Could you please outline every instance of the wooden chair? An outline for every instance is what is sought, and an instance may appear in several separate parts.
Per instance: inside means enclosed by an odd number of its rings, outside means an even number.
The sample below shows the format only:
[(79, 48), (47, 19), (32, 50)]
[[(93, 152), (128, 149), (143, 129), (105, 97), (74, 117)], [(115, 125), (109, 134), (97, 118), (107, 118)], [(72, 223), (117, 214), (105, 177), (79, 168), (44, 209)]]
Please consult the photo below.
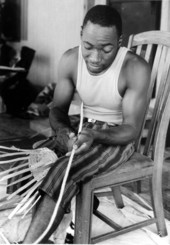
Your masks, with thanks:
[[(170, 115), (170, 78), (169, 74), (170, 62), (170, 33), (161, 31), (150, 31), (130, 36), (128, 47), (138, 54), (143, 56), (152, 66), (152, 70), (150, 86), (148, 93), (148, 107), (142, 127), (140, 136), (136, 142), (136, 151), (126, 164), (124, 164), (112, 172), (96, 176), (90, 181), (82, 185), (79, 193), (76, 198), (75, 236), (74, 243), (83, 244), (97, 243), (125, 233), (151, 224), (156, 223), (159, 236), (166, 236), (167, 232), (164, 218), (164, 214), (162, 198), (162, 167), (164, 159), (164, 152), (166, 136)], [(92, 238), (91, 235), (93, 198), (96, 191), (104, 188), (109, 187), (115, 199), (116, 204), (118, 208), (122, 208), (124, 206), (122, 197), (120, 191), (120, 186), (125, 184), (142, 180), (146, 180), (148, 177), (151, 181), (151, 196), (154, 214), (154, 218), (148, 219), (139, 223), (134, 224), (127, 227), (121, 227), (97, 210), (94, 214), (103, 221), (113, 228), (113, 232), (112, 232)], [(141, 141), (148, 119), (148, 115), (150, 120), (149, 127), (147, 124), (147, 137), (143, 146)], [(155, 97), (154, 107), (150, 108), (150, 100), (154, 98)], [(152, 113), (148, 113), (151, 108)], [(104, 195), (108, 195), (108, 193), (104, 193)]]

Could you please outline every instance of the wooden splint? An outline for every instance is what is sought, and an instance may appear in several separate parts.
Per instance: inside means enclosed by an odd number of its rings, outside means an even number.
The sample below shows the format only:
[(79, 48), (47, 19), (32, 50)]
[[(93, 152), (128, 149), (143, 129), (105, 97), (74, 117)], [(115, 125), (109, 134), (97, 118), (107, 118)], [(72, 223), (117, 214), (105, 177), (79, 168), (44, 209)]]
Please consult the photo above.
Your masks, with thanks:
[[(22, 185), (15, 191), (2, 200), (0, 200), (7, 203), (8, 201), (12, 200), (16, 201), (15, 197), (20, 196), (22, 200), (18, 203), (16, 203), (15, 209), (11, 213), (8, 218), (11, 219), (15, 214), (19, 213), (23, 213), (23, 217), (28, 213), (31, 208), (35, 205), (39, 198), (39, 193), (35, 191), (41, 183), (43, 179), (47, 173), (50, 167), (58, 158), (56, 154), (51, 150), (47, 148), (31, 149), (32, 150), (21, 149), (14, 147), (10, 147), (0, 146), (0, 166), (4, 165), (4, 164), (9, 166), (7, 170), (0, 172), (0, 182), (7, 180), (13, 180), (7, 184), (7, 187), (18, 184), (25, 180), (27, 181), (26, 184)], [(13, 164), (17, 162), (17, 167)], [(8, 167), (6, 165), (5, 169)]]

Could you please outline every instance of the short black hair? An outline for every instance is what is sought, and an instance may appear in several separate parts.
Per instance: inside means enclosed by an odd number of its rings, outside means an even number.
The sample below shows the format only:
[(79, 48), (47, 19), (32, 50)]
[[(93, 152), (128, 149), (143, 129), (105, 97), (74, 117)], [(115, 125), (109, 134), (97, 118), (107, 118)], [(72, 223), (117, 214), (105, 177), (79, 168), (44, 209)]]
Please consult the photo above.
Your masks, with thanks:
[(114, 8), (107, 5), (96, 5), (90, 9), (86, 14), (83, 22), (82, 29), (85, 27), (88, 21), (92, 22), (93, 24), (97, 24), (103, 27), (108, 27), (115, 26), (117, 30), (118, 36), (121, 36), (122, 32), (122, 20), (120, 15), (118, 11)]

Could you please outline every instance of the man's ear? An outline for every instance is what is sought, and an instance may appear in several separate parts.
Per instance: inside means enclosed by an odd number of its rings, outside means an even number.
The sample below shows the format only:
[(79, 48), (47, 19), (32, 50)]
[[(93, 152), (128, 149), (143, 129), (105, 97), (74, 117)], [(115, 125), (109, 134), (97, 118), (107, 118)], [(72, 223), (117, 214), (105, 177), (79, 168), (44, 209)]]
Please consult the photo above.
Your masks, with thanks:
[(122, 34), (119, 38), (118, 44), (119, 42), (119, 48), (122, 44), (123, 38), (123, 36)]

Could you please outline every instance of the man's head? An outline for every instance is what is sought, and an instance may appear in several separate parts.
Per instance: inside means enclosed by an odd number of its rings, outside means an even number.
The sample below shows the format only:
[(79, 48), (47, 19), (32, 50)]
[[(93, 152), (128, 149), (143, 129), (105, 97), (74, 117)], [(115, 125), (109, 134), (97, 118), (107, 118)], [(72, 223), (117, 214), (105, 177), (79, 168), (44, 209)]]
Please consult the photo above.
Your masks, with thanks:
[(118, 36), (120, 37), (122, 33), (122, 22), (120, 14), (117, 11), (117, 10), (109, 6), (105, 5), (96, 5), (89, 10), (85, 16), (84, 19), (82, 27), (82, 32), (83, 30), (89, 21), (94, 24), (97, 24), (103, 27), (111, 27), (115, 26), (117, 31)]
[(88, 71), (93, 75), (98, 75), (102, 73), (107, 70), (112, 63), (116, 56), (118, 50), (120, 46), (121, 42), (122, 23), (121, 18), (118, 12), (114, 9), (106, 5), (97, 5), (89, 10), (84, 19), (81, 34), (81, 42), (82, 54), (87, 66)]

